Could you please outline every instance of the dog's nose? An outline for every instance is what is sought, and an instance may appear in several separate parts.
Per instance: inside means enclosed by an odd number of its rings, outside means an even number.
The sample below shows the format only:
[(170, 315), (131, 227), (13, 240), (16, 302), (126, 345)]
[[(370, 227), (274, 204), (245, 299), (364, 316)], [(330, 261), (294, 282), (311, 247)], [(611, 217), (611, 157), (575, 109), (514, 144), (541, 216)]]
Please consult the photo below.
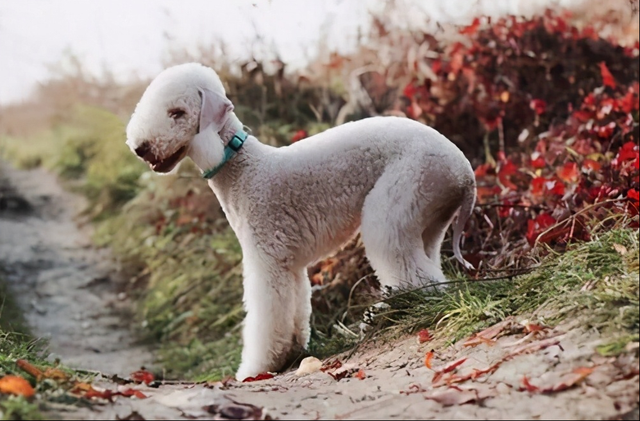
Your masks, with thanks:
[(144, 158), (145, 156), (149, 151), (149, 146), (147, 142), (145, 142), (136, 148), (135, 151), (136, 155), (140, 157), (140, 158)]

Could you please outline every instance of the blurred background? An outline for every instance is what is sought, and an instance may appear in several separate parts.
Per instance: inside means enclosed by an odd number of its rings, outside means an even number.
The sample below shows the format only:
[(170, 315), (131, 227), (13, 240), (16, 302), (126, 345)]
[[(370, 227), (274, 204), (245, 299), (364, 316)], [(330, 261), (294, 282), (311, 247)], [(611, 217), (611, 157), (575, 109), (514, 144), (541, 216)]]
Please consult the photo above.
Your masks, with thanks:
[[(151, 173), (125, 146), (124, 128), (138, 100), (151, 79), (167, 66), (196, 60), (218, 71), (240, 118), (265, 143), (282, 147), (344, 122), (376, 115), (401, 115), (434, 126), (460, 147), (476, 169), (479, 202), (465, 238), (466, 257), (479, 269), (470, 275), (484, 277), (527, 268), (541, 252), (540, 245), (562, 252), (570, 243), (589, 239), (595, 230), (637, 225), (638, 187), (638, 0), (419, 0), (215, 1), (113, 0), (108, 2), (24, 0), (0, 2), (0, 154), (5, 164), (25, 169), (42, 167), (58, 175), (65, 186), (89, 198), (87, 213), (95, 225), (94, 243), (111, 247), (126, 281), (120, 288), (135, 298), (136, 322), (161, 348), (159, 359), (170, 376), (215, 378), (232, 373), (239, 360), (239, 327), (242, 320), (240, 250), (214, 197), (189, 161), (174, 174), (162, 178)], [(355, 340), (336, 327), (355, 322), (362, 311), (350, 297), (356, 287), (363, 292), (375, 284), (358, 238), (342, 251), (308, 270), (314, 287), (314, 349), (327, 355)], [(444, 262), (451, 277), (464, 276), (455, 262)], [(448, 242), (442, 252), (451, 255)]]

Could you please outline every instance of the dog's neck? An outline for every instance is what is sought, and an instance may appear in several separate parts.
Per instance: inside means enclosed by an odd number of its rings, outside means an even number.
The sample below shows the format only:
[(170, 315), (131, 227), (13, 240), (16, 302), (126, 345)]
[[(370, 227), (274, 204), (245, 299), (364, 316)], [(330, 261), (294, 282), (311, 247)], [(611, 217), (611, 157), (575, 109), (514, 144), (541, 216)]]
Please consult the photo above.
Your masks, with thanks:
[[(220, 138), (219, 140), (212, 130), (209, 135), (203, 138), (197, 140), (197, 144), (192, 146), (192, 150), (189, 155), (194, 162), (202, 171), (206, 171), (216, 166), (220, 163), (223, 149), (238, 131), (243, 130), (243, 125), (233, 112), (222, 128), (217, 134)], [(208, 181), (218, 184), (228, 179), (239, 179), (243, 172), (243, 168), (251, 162), (251, 157), (259, 153), (258, 149), (263, 145), (256, 139), (250, 136), (246, 140), (236, 155), (223, 165), (221, 169)], [(219, 143), (222, 138), (222, 144)]]
[(222, 140), (224, 145), (226, 146), (234, 135), (239, 131), (243, 129), (243, 125), (234, 113), (232, 112), (226, 122), (222, 128), (218, 133)]

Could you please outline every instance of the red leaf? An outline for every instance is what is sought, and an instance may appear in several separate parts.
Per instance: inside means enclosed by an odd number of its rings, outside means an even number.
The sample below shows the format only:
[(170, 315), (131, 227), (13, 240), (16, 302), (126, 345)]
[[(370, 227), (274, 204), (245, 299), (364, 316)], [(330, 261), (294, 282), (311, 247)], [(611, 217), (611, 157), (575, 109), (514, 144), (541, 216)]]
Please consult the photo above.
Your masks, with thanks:
[(639, 155), (638, 148), (634, 142), (630, 141), (624, 144), (620, 149), (616, 157), (617, 161), (621, 162), (634, 159), (638, 159)]
[(510, 160), (507, 159), (501, 162), (498, 170), (498, 177), (500, 182), (503, 186), (512, 190), (517, 190), (517, 186), (510, 180), (509, 176), (518, 173), (518, 167)]
[(578, 110), (573, 113), (572, 116), (580, 122), (585, 123), (594, 118), (594, 114), (593, 111), (583, 110)]
[(550, 215), (546, 213), (542, 213), (534, 220), (528, 220), (528, 225), (527, 230), (526, 237), (530, 244), (533, 245), (540, 234), (550, 227), (556, 223), (556, 220)]
[(543, 194), (545, 185), (547, 181), (545, 177), (535, 177), (531, 182), (531, 191), (533, 195), (538, 196), (542, 195)]
[(490, 346), (494, 345), (496, 341), (493, 339), (485, 337), (480, 335), (476, 335), (466, 340), (464, 344), (462, 345), (465, 347), (473, 347), (477, 346), (481, 344), (485, 344)]
[(546, 110), (547, 104), (544, 100), (538, 99), (534, 99), (530, 101), (530, 108), (535, 111), (536, 114), (539, 115), (543, 114)]
[(614, 122), (610, 122), (610, 123), (604, 126), (598, 126), (596, 130), (599, 137), (604, 138), (606, 139), (611, 138), (616, 127), (616, 123)]
[(568, 389), (579, 383), (592, 373), (594, 370), (593, 368), (583, 367), (578, 367), (568, 374), (569, 375), (564, 376), (562, 381), (555, 385), (550, 387), (546, 387), (541, 391), (544, 393), (550, 393), (563, 391)]
[(539, 391), (540, 390), (539, 387), (535, 386), (536, 385), (531, 384), (526, 376), (523, 376), (522, 381), (523, 384), (525, 389), (529, 392), (534, 393)]
[(619, 104), (622, 111), (626, 113), (630, 113), (634, 110), (638, 108), (638, 100), (635, 95), (632, 91), (628, 91), (626, 95), (620, 101), (619, 99)]
[(423, 343), (430, 341), (432, 338), (429, 331), (427, 329), (423, 329), (418, 332), (418, 343), (422, 344)]
[(336, 360), (333, 361), (329, 363), (325, 363), (320, 369), (322, 372), (326, 372), (328, 370), (334, 370), (339, 368), (343, 366), (342, 365), (341, 361), (336, 359)]
[(554, 180), (553, 183), (554, 183), (552, 188), (548, 190), (550, 191), (550, 192), (559, 196), (563, 196), (565, 193), (565, 188), (564, 184), (557, 180)]
[(530, 333), (533, 332), (540, 332), (548, 329), (547, 327), (536, 324), (529, 323), (525, 325), (525, 330)]
[(476, 17), (470, 25), (460, 30), (460, 34), (467, 35), (472, 35), (476, 33), (480, 25), (480, 19)]
[(408, 99), (413, 100), (414, 97), (417, 91), (417, 89), (415, 86), (413, 81), (409, 83), (408, 83), (403, 90), (403, 95), (407, 97)]
[(495, 173), (494, 168), (490, 163), (484, 163), (486, 164), (479, 165), (474, 172), (476, 177), (476, 178), (485, 176), (488, 174), (493, 174)]
[(130, 389), (127, 389), (122, 392), (117, 392), (116, 394), (126, 397), (129, 397), (134, 396), (139, 399), (145, 399), (148, 397), (140, 391), (139, 390), (128, 388)]
[(462, 358), (454, 362), (449, 364), (450, 365), (445, 366), (445, 368), (441, 370), (444, 373), (448, 373), (454, 370), (461, 365), (467, 360), (466, 356), (465, 358)]
[(294, 143), (307, 137), (308, 135), (306, 131), (304, 130), (299, 130), (295, 132), (291, 139), (291, 143)]
[(357, 378), (360, 380), (364, 380), (366, 377), (365, 371), (363, 369), (359, 369), (355, 376)]
[(630, 189), (627, 193), (627, 198), (632, 200), (636, 202), (637, 204), (640, 200), (640, 193), (634, 189)]
[(559, 178), (564, 181), (568, 183), (575, 183), (579, 179), (580, 173), (577, 164), (574, 162), (567, 162), (562, 168), (558, 169), (557, 173)]
[(598, 162), (594, 160), (588, 158), (584, 160), (582, 164), (582, 168), (587, 170), (594, 171), (599, 171), (601, 168), (601, 164)]
[(546, 167), (546, 163), (542, 155), (531, 161), (531, 166), (536, 169), (541, 169)]
[(433, 368), (432, 367), (432, 360), (434, 355), (434, 351), (430, 351), (425, 354), (425, 362), (424, 360), (425, 366), (429, 369)]
[(6, 375), (0, 379), (0, 393), (5, 394), (10, 394), (18, 396), (31, 397), (35, 394), (35, 391), (31, 385), (27, 380), (20, 376), (12, 375)]
[(254, 377), (250, 377), (243, 379), (243, 383), (247, 382), (251, 382), (265, 380), (270, 379), (274, 377), (273, 374), (269, 373), (261, 373)]
[(151, 373), (145, 370), (140, 370), (133, 372), (130, 376), (134, 382), (143, 383), (148, 384), (154, 381), (154, 375)]
[(608, 87), (615, 88), (616, 84), (615, 80), (613, 76), (606, 65), (604, 61), (599, 63), (601, 74), (603, 80), (603, 84)]

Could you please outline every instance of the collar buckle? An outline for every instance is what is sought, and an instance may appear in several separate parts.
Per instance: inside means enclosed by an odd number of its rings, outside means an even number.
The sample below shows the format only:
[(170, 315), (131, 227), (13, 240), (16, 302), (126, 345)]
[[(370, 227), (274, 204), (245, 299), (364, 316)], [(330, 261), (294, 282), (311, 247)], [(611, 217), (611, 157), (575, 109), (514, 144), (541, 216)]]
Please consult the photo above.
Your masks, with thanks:
[(240, 130), (235, 133), (228, 143), (224, 149), (224, 155), (222, 161), (216, 166), (210, 169), (203, 172), (203, 178), (210, 179), (218, 173), (226, 163), (236, 155), (242, 147), (248, 136), (247, 132)]

